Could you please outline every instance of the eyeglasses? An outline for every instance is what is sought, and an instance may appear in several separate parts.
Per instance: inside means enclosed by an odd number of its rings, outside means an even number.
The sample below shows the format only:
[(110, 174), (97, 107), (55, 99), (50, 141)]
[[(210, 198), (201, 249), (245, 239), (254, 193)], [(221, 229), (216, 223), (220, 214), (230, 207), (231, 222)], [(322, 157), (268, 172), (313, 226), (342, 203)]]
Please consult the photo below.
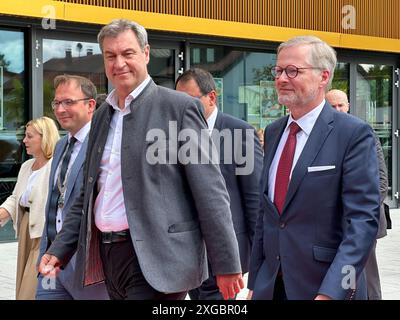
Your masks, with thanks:
[(284, 70), (288, 78), (292, 79), (296, 77), (298, 74), (299, 70), (306, 69), (318, 69), (322, 70), (324, 68), (314, 67), (300, 67), (300, 68), (293, 65), (289, 65), (284, 68), (277, 66), (276, 66), (271, 69), (271, 74), (274, 76), (272, 77), (279, 78), (282, 74)]
[(206, 94), (202, 94), (198, 96), (195, 96), (195, 98), (202, 99), (200, 98), (205, 97), (209, 94), (208, 93)]
[(54, 110), (60, 105), (67, 109), (67, 108), (71, 107), (77, 103), (77, 102), (82, 101), (90, 100), (93, 98), (84, 98), (80, 99), (75, 99), (77, 100), (69, 99), (65, 99), (60, 101), (56, 100), (53, 100), (51, 103), (52, 109)]

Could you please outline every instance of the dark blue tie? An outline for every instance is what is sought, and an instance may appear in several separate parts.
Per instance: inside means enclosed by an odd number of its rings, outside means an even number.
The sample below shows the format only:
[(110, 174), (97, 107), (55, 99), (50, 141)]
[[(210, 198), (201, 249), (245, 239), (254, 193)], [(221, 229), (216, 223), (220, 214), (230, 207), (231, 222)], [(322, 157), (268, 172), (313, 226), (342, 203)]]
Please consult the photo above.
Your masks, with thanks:
[(60, 191), (59, 187), (66, 184), (65, 178), (68, 166), (76, 139), (77, 138), (71, 137), (67, 146), (64, 151), (64, 153), (60, 171), (56, 182), (51, 193), (51, 197), (50, 199), (48, 216), (47, 231), (48, 241), (53, 242), (56, 236), (56, 222), (57, 210), (59, 206)]

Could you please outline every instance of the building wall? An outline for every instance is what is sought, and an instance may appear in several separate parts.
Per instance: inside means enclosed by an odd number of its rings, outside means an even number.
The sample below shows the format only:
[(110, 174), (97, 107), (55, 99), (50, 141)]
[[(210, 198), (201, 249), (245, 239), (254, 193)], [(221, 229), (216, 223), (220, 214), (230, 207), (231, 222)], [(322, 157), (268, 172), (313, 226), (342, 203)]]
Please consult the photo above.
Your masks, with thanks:
[[(396, 39), (400, 39), (400, 25), (398, 17), (400, 10), (400, 2), (396, 0), (221, 0), (100, 0), (56, 0), (59, 2), (140, 11), (218, 20), (263, 25), (320, 31), (371, 36)], [(349, 13), (347, 6), (351, 6), (355, 9), (356, 17), (356, 27), (345, 29), (342, 24), (343, 17)]]
[[(334, 85), (348, 93), (352, 104), (351, 112), (371, 124), (381, 139), (389, 172), (391, 206), (398, 206), (393, 194), (399, 189), (398, 142), (393, 133), (399, 126), (399, 90), (392, 84), (400, 79), (396, 71), (400, 65), (400, 21), (397, 16), (400, 11), (400, 1), (396, 0), (219, 0), (14, 0), (1, 0), (0, 5), (0, 54), (5, 54), (0, 65), (3, 69), (4, 116), (8, 127), (0, 133), (0, 199), (0, 203), (11, 193), (20, 164), (26, 159), (21, 144), (24, 124), (32, 118), (42, 115), (53, 116), (50, 103), (53, 97), (52, 80), (59, 72), (85, 75), (95, 82), (100, 92), (105, 92), (107, 88), (100, 51), (97, 47), (96, 35), (101, 26), (116, 18), (125, 18), (137, 21), (149, 31), (151, 54), (149, 69), (151, 75), (158, 84), (172, 87), (179, 72), (190, 66), (202, 67), (210, 71), (214, 77), (220, 90), (219, 105), (223, 111), (247, 121), (257, 128), (264, 127), (285, 113), (285, 108), (276, 104), (270, 68), (275, 65), (275, 50), (278, 44), (295, 35), (313, 34), (328, 42), (337, 50), (339, 61), (336, 71)], [(6, 229), (0, 229), (0, 241), (13, 239), (12, 229), (9, 224)], [(354, 20), (348, 20), (352, 13), (345, 10), (345, 5), (351, 5), (355, 10)], [(343, 23), (355, 22), (355, 28), (344, 28)], [(50, 20), (55, 23), (54, 28), (46, 24)], [(5, 144), (10, 145), (10, 152), (5, 152)], [(77, 45), (83, 46), (83, 50), (76, 51)], [(180, 60), (177, 55), (183, 54), (184, 59)], [(72, 50), (72, 56), (66, 54)]]
[[(342, 48), (400, 53), (400, 23), (398, 16), (400, 9), (400, 2), (396, 0), (244, 0), (105, 0), (37, 0), (28, 2), (24, 0), (0, 1), (0, 13), (19, 16), (42, 18), (48, 13), (53, 18), (49, 5), (54, 7), (54, 18), (58, 20), (102, 25), (115, 18), (126, 18), (137, 21), (150, 30), (169, 32), (266, 41), (281, 42), (296, 35), (311, 33), (320, 37), (334, 47)], [(349, 4), (354, 10), (347, 11)], [(354, 28), (350, 24), (354, 22)]]

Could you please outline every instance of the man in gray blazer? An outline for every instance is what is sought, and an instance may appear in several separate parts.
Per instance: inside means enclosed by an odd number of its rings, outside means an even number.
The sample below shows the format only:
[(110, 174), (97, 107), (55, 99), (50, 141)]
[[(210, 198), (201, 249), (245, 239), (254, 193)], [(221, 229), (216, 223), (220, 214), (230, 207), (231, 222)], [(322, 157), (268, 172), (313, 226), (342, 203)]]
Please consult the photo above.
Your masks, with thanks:
[[(230, 206), (234, 227), (239, 248), (242, 272), (246, 273), (248, 269), (252, 244), (259, 207), (259, 183), (262, 166), (262, 151), (259, 140), (254, 128), (246, 122), (219, 111), (217, 107), (217, 94), (214, 79), (208, 71), (197, 68), (186, 70), (176, 81), (176, 90), (187, 93), (191, 96), (199, 98), (203, 105), (205, 118), (215, 143), (219, 145), (219, 164), (231, 201)], [(189, 292), (190, 298), (196, 300), (221, 300), (222, 298), (211, 269), (209, 270), (210, 276), (200, 287)], [(236, 156), (240, 154), (240, 159)]]
[(82, 287), (104, 280), (111, 299), (184, 299), (188, 290), (198, 287), (208, 276), (206, 250), (220, 290), (225, 299), (235, 296), (243, 286), (238, 248), (229, 207), (229, 196), (218, 165), (212, 162), (207, 151), (214, 146), (210, 137), (201, 133), (208, 128), (201, 112), (201, 102), (186, 95), (156, 85), (148, 75), (147, 66), (150, 56), (146, 30), (135, 22), (124, 20), (114, 20), (100, 31), (98, 38), (104, 57), (106, 75), (115, 88), (95, 113), (90, 131), (84, 171), (84, 185), (79, 196), (70, 210), (61, 232), (43, 257), (38, 270), (45, 275), (55, 275), (65, 265), (77, 249), (77, 281)]
[[(83, 182), (83, 166), (88, 140), (88, 135), (96, 101), (96, 87), (88, 78), (72, 75), (61, 75), (54, 78), (55, 97), (51, 104), (55, 115), (62, 128), (69, 132), (56, 145), (51, 168), (49, 184), (49, 194), (46, 206), (46, 221), (40, 246), (39, 261), (54, 240), (56, 235), (61, 229), (67, 213), (74, 201), (79, 195)], [(36, 300), (60, 300), (83, 299), (109, 299), (104, 283), (100, 283), (83, 289), (73, 283), (75, 264), (75, 255), (56, 279), (48, 279), (40, 275), (36, 294)]]
[[(375, 134), (375, 145), (378, 159), (379, 171), (379, 181), (380, 203), (379, 229), (376, 238), (377, 239), (387, 236), (387, 226), (383, 203), (387, 195), (388, 189), (388, 178), (386, 165), (382, 148), (379, 138)], [(365, 267), (365, 271), (367, 283), (367, 294), (369, 300), (381, 300), (382, 298), (378, 265), (376, 255), (376, 247), (377, 241), (375, 240)], [(348, 113), (350, 106), (348, 99), (347, 94), (341, 90), (333, 89), (326, 94), (327, 101), (338, 111)]]

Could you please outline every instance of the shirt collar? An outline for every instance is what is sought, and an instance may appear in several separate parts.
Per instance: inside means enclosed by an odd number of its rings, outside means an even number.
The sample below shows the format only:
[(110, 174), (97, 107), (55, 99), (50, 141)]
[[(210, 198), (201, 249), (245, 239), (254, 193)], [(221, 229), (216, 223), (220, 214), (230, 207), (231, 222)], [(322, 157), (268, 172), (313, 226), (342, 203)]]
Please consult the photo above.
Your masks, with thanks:
[(218, 108), (216, 107), (210, 115), (207, 120), (208, 128), (210, 131), (214, 129), (215, 124), (218, 112)]
[(287, 124), (285, 130), (288, 130), (289, 125), (294, 121), (295, 122), (299, 125), (303, 132), (308, 136), (311, 132), (314, 126), (316, 121), (322, 110), (325, 104), (325, 98), (319, 105), (300, 118), (296, 120), (293, 119), (291, 113), (289, 116)]
[[(89, 122), (84, 125), (74, 136), (80, 143), (84, 143), (83, 142), (85, 139), (90, 130), (91, 122), (90, 120)], [(71, 133), (68, 133), (68, 140), (69, 142), (72, 136)]]
[[(147, 75), (146, 79), (128, 95), (125, 100), (125, 108), (130, 105), (130, 104), (144, 89), (150, 81), (151, 79), (150, 75)], [(118, 106), (118, 99), (115, 88), (113, 89), (107, 97), (106, 102), (110, 105), (116, 110), (121, 111), (121, 110)]]

